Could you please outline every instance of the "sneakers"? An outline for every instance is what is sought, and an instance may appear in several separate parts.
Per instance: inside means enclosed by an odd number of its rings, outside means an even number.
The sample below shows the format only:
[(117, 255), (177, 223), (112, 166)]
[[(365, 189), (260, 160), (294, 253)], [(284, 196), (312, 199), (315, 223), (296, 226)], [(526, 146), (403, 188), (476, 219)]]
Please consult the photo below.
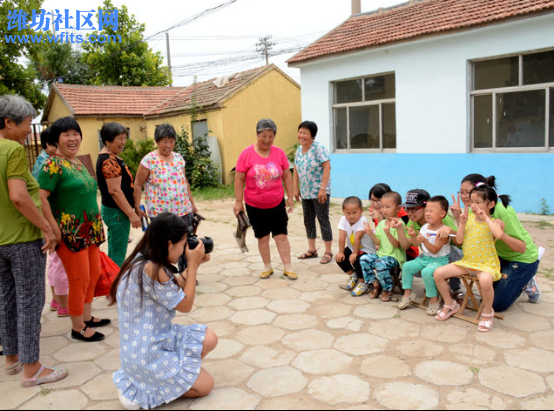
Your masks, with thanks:
[(358, 282), (355, 288), (352, 290), (351, 295), (354, 297), (358, 297), (363, 295), (369, 292), (369, 286), (364, 282)]
[(358, 283), (357, 277), (355, 274), (351, 276), (351, 277), (347, 282), (347, 283), (343, 285), (344, 284), (339, 285), (339, 289), (340, 288), (347, 291), (351, 291), (355, 288)]
[(529, 283), (525, 286), (524, 291), (526, 293), (529, 298), (529, 302), (535, 304), (539, 302), (541, 300), (542, 296), (541, 292), (538, 286), (538, 284), (536, 280), (536, 276), (534, 277), (533, 277)]
[(127, 410), (139, 410), (141, 409), (141, 405), (137, 403), (131, 401), (124, 397), (121, 391), (118, 388), (117, 392), (118, 394), (118, 398), (122, 407), (126, 409)]

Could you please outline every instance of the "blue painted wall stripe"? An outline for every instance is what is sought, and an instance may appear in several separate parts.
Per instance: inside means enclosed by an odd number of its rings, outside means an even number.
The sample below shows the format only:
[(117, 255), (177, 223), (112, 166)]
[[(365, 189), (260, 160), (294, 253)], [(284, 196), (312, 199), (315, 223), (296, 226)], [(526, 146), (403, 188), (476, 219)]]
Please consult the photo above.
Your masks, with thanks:
[(343, 198), (354, 195), (367, 200), (369, 190), (375, 183), (387, 183), (404, 197), (407, 191), (416, 188), (424, 188), (433, 195), (444, 195), (451, 202), (451, 195), (459, 191), (462, 178), (471, 173), (478, 173), (486, 176), (495, 175), (499, 194), (509, 194), (512, 198), (512, 204), (517, 212), (541, 212), (541, 199), (546, 199), (552, 213), (554, 213), (554, 154), (543, 154), (332, 154), (331, 160), (332, 170), (333, 197)]

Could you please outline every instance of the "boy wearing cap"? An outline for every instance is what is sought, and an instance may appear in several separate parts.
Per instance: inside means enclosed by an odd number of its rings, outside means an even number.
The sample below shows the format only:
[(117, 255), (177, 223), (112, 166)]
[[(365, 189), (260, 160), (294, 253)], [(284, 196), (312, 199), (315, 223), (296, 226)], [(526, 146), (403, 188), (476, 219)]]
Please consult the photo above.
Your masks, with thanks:
[(397, 307), (402, 310), (407, 308), (416, 296), (412, 292), (413, 276), (421, 270), (427, 296), (430, 300), (427, 314), (435, 316), (440, 309), (438, 297), (438, 291), (433, 278), (434, 271), (439, 267), (448, 264), (451, 250), (449, 236), (440, 236), (439, 231), (445, 227), (443, 221), (447, 215), (449, 208), (449, 204), (446, 198), (442, 196), (438, 196), (428, 199), (428, 193), (423, 190), (415, 190), (408, 193), (407, 202), (416, 207), (408, 207), (408, 210), (423, 207), (426, 224), (422, 226), (418, 233), (413, 227), (409, 228), (408, 234), (412, 245), (421, 247), (423, 252), (420, 257), (405, 264), (403, 268), (402, 281), (404, 292), (404, 296)]
[[(423, 225), (427, 223), (425, 216), (425, 207), (427, 202), (431, 196), (426, 190), (420, 189), (413, 189), (408, 192), (406, 198), (406, 203), (402, 205), (408, 213), (410, 220), (407, 224), (407, 229), (412, 229), (419, 233)], [(455, 222), (448, 214), (443, 220), (444, 227), (438, 232), (439, 236), (444, 237), (457, 233), (457, 227)], [(454, 277), (449, 280), (452, 294), (454, 298), (458, 300), (464, 297), (461, 289), (461, 279)], [(451, 254), (449, 262), (451, 263), (461, 259), (462, 251), (457, 247), (451, 243)]]

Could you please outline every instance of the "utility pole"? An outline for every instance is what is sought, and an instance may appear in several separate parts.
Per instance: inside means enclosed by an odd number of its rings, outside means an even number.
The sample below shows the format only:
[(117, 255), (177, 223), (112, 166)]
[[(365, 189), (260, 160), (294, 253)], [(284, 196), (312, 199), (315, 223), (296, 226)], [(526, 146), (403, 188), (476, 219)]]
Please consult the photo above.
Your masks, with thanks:
[(266, 66), (269, 65), (269, 54), (270, 50), (277, 44), (270, 41), (272, 37), (273, 36), (269, 35), (268, 36), (260, 38), (259, 40), (260, 42), (256, 44), (256, 51), (261, 53), (265, 58), (266, 62)]
[[(170, 75), (172, 74), (171, 71), (171, 64), (170, 49), (169, 34), (170, 33), (166, 32), (166, 38), (167, 56), (167, 62)], [(170, 86), (172, 86), (173, 80), (171, 80), (171, 82)]]

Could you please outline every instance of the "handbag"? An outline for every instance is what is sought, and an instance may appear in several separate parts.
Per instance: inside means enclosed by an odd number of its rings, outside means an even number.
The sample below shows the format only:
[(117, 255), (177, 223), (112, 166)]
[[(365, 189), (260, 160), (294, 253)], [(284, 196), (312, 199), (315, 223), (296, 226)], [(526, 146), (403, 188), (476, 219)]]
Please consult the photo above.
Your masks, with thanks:
[(94, 297), (106, 296), (110, 294), (112, 284), (120, 272), (120, 268), (112, 259), (107, 256), (104, 252), (100, 251), (101, 274), (95, 288)]

